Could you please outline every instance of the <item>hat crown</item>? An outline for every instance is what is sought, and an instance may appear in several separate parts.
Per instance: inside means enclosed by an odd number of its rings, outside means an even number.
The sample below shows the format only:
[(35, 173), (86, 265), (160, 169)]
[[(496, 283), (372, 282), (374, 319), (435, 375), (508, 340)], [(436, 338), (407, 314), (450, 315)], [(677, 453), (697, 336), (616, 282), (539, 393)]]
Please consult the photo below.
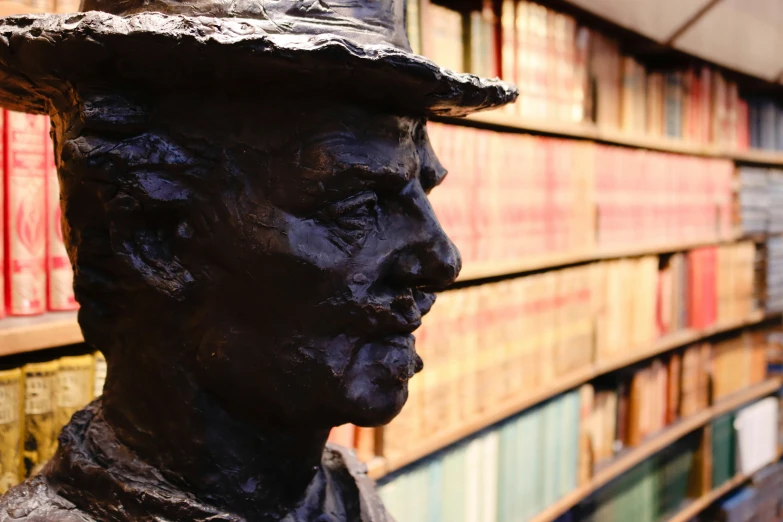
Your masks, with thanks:
[(269, 32), (298, 34), (349, 33), (351, 37), (363, 43), (383, 43), (410, 50), (405, 27), (405, 0), (82, 0), (82, 11), (100, 11), (118, 15), (129, 15), (148, 12), (157, 12), (170, 15), (203, 16), (219, 18), (253, 19), (271, 22)]

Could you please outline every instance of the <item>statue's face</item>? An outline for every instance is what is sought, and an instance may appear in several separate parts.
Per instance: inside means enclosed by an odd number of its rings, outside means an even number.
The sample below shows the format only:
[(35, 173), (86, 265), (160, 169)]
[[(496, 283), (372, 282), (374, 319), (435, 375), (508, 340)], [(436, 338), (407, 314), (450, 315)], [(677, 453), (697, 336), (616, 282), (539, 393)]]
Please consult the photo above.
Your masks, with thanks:
[(292, 114), (293, 129), (270, 129), (263, 148), (230, 147), (230, 161), (222, 163), (234, 180), (220, 195), (226, 212), (213, 224), (208, 237), (194, 225), (204, 255), (213, 265), (203, 306), (203, 322), (192, 334), (198, 336), (197, 374), (200, 384), (230, 410), (248, 419), (329, 426), (348, 422), (373, 426), (390, 421), (406, 401), (408, 380), (423, 367), (416, 352), (413, 333), (435, 300), (433, 291), (454, 281), (462, 264), (457, 250), (442, 231), (426, 196), (446, 175), (434, 155), (422, 120), (372, 112), (350, 105)]

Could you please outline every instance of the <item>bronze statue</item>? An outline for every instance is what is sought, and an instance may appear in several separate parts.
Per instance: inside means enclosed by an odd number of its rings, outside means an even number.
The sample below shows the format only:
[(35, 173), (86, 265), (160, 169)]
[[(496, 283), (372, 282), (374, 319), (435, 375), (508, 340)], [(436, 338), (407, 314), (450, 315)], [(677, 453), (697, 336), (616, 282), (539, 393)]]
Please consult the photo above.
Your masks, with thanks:
[(517, 90), (498, 81), (450, 72), (410, 52), (404, 29), (404, 0), (83, 0), (84, 14), (23, 16), (0, 19), (0, 103), (12, 109), (50, 114), (61, 188), (64, 235), (74, 270), (80, 322), (86, 341), (106, 354), (110, 368), (103, 397), (75, 415), (60, 437), (60, 449), (44, 470), (0, 499), (0, 521), (302, 521), (389, 521), (362, 466), (349, 451), (325, 445), (331, 427), (349, 422), (364, 426), (382, 426), (399, 412), (407, 398), (407, 381), (422, 368), (412, 334), (435, 300), (433, 292), (453, 282), (461, 268), (458, 252), (439, 226), (425, 195), (446, 176), (428, 142), (425, 120), (430, 115), (462, 115), (514, 101)]

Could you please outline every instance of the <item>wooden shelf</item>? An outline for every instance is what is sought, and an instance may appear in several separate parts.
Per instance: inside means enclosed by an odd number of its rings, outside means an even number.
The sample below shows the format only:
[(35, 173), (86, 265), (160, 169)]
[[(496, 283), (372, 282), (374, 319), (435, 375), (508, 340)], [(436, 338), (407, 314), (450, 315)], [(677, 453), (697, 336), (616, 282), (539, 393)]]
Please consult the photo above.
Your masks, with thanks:
[(503, 110), (495, 110), (471, 115), (466, 118), (442, 118), (441, 121), (463, 125), (465, 121), (489, 125), (508, 130), (524, 131), (568, 138), (585, 139), (611, 144), (659, 151), (698, 156), (723, 158), (738, 161), (783, 166), (783, 152), (752, 149), (743, 151), (721, 148), (711, 145), (696, 144), (664, 137), (654, 137), (643, 135), (636, 135), (616, 129), (600, 128), (591, 123), (560, 122), (555, 120), (526, 119), (508, 113)]
[(48, 348), (83, 342), (82, 334), (78, 324), (76, 312), (54, 312), (43, 315), (31, 317), (16, 317), (0, 319), (0, 356), (23, 353)]
[(550, 268), (555, 268), (580, 263), (620, 258), (684, 251), (700, 247), (731, 243), (745, 238), (739, 233), (727, 238), (677, 243), (671, 243), (621, 248), (609, 248), (599, 249), (591, 252), (571, 253), (562, 253), (534, 256), (527, 256), (523, 259), (503, 262), (489, 262), (465, 263), (457, 281), (467, 281)]
[(572, 389), (601, 375), (677, 348), (709, 337), (719, 333), (726, 332), (780, 316), (780, 314), (766, 315), (758, 310), (744, 320), (718, 324), (703, 330), (689, 330), (673, 333), (637, 349), (615, 360), (600, 362), (567, 376), (558, 378), (555, 382), (534, 393), (516, 398), (500, 405), (495, 409), (477, 416), (473, 419), (458, 426), (440, 432), (408, 452), (404, 456), (385, 458), (385, 466), (376, 462), (369, 474), (376, 479), (401, 468), (483, 429), (568, 390)]
[(672, 516), (665, 522), (688, 522), (724, 495), (747, 482), (751, 477), (741, 474), (734, 477), (719, 487), (687, 504), (683, 509)]
[(740, 392), (720, 401), (708, 409), (675, 423), (636, 447), (619, 456), (608, 465), (595, 474), (589, 483), (573, 491), (532, 519), (531, 522), (551, 522), (596, 491), (633, 467), (672, 443), (703, 426), (713, 419), (738, 408), (751, 401), (762, 398), (778, 389), (781, 385), (781, 379), (774, 378), (768, 380), (763, 383)]

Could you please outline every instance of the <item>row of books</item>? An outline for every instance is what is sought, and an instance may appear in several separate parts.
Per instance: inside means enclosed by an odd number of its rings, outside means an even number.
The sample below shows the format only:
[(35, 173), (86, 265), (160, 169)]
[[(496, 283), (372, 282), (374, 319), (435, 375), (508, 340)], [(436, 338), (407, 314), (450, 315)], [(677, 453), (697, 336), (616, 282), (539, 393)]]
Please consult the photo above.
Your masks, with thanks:
[(577, 463), (579, 456), (579, 429), (580, 399), (578, 391), (572, 391), (491, 428), (469, 440), (447, 449), (420, 463), (384, 479), (379, 488), (381, 497), (395, 519), (408, 522), (509, 522), (526, 520), (577, 487)]
[(687, 499), (697, 496), (691, 487), (695, 475), (699, 473), (698, 449), (699, 445), (698, 433), (694, 433), (668, 446), (652, 457), (638, 464), (593, 495), (572, 510), (572, 520), (583, 522), (662, 522), (683, 506)]
[[(718, 322), (730, 323), (745, 320), (754, 309), (753, 264), (745, 262), (754, 247), (750, 242), (698, 249), (680, 256), (683, 268), (677, 278), (669, 277), (658, 256), (604, 261), (444, 292), (417, 334), (417, 347), (427, 369), (410, 382), (408, 403), (402, 413), (387, 427), (383, 455), (405, 454), (411, 442), (460, 424), (503, 403), (531, 395), (560, 378), (589, 370), (592, 365), (621, 360), (636, 351), (650, 350), (650, 345), (658, 336), (676, 331), (670, 317), (679, 314), (686, 319), (677, 324), (682, 328), (706, 328)], [(667, 312), (675, 308), (684, 312)]]
[(0, 494), (26, 478), (37, 473), (54, 454), (57, 448), (57, 438), (63, 426), (69, 422), (72, 415), (102, 393), (106, 372), (106, 360), (100, 352), (90, 354), (60, 357), (54, 360), (28, 363), (21, 367), (0, 370)]
[(3, 141), (2, 168), (0, 172), (0, 234), (0, 245), (5, 245), (0, 251), (0, 293), (4, 293), (4, 299), (0, 301), (0, 315), (33, 315), (48, 311), (71, 310), (77, 307), (73, 292), (73, 271), (63, 242), (59, 190), (47, 117), (0, 110)]
[[(720, 487), (737, 474), (751, 475), (757, 472), (764, 474), (768, 472), (766, 467), (778, 459), (777, 439), (779, 435), (777, 415), (779, 404), (778, 397), (769, 397), (715, 419), (710, 424), (711, 435), (708, 440), (709, 458), (703, 458), (701, 446), (702, 433), (696, 432), (681, 439), (619, 477), (571, 510), (571, 519), (583, 522), (626, 522), (630, 520), (645, 522), (662, 522), (684, 507), (688, 500), (700, 497), (704, 491)], [(702, 520), (711, 522), (724, 519), (707, 517)], [(750, 521), (751, 517), (736, 520)], [(764, 521), (775, 519), (759, 518)]]
[[(569, 392), (514, 417), (383, 479), (380, 484), (380, 495), (396, 520), (438, 522), (521, 522), (530, 519), (590, 479), (581, 473), (591, 449), (585, 443), (585, 433), (591, 431), (591, 421), (584, 416), (592, 401), (584, 388)], [(682, 507), (687, 499), (697, 497), (704, 488), (718, 487), (738, 473), (751, 474), (775, 460), (777, 453), (778, 423), (777, 419), (778, 399), (771, 396), (716, 420), (711, 425), (710, 459), (700, 458), (701, 431), (686, 436), (623, 474), (576, 506), (563, 520), (606, 522), (635, 520), (658, 522)], [(705, 476), (712, 484), (700, 484)]]
[(712, 144), (727, 148), (745, 149), (749, 147), (771, 149), (783, 148), (783, 113), (773, 100), (759, 97), (741, 98), (737, 83), (726, 79), (720, 71), (707, 66), (647, 67), (632, 56), (623, 53), (619, 41), (581, 25), (571, 16), (527, 0), (485, 0), (473, 11), (458, 11), (432, 4), (431, 0), (409, 0), (407, 24), (413, 50), (449, 68), (485, 76), (498, 76), (519, 86), (520, 100), (506, 110), (525, 118), (597, 123), (600, 127), (618, 129), (634, 134), (673, 138), (701, 144)]
[(783, 489), (783, 463), (779, 462), (765, 468), (754, 475), (750, 484), (728, 495), (698, 517), (695, 522), (747, 522), (751, 521), (766, 522), (783, 522), (783, 511), (780, 493)]
[(736, 178), (737, 189), (734, 210), (734, 225), (746, 235), (763, 233), (774, 234), (783, 232), (783, 169), (769, 169), (757, 167), (742, 166), (737, 169)]
[(730, 161), (686, 156), (567, 140), (432, 123), (429, 127), (430, 137), (440, 159), (453, 170), (441, 186), (431, 194), (432, 204), (445, 230), (460, 248), (465, 266), (518, 261), (551, 255), (583, 255), (615, 248), (652, 247), (680, 243), (731, 238), (732, 232), (732, 179), (734, 168)]
[(595, 465), (610, 459), (626, 448), (637, 446), (645, 439), (678, 420), (700, 412), (711, 404), (741, 390), (762, 382), (766, 377), (766, 332), (748, 332), (713, 344), (703, 343), (672, 352), (635, 368), (626, 369), (597, 381), (594, 387), (590, 385), (582, 389), (583, 431), (587, 438), (582, 444), (588, 455), (579, 475), (587, 478)]

